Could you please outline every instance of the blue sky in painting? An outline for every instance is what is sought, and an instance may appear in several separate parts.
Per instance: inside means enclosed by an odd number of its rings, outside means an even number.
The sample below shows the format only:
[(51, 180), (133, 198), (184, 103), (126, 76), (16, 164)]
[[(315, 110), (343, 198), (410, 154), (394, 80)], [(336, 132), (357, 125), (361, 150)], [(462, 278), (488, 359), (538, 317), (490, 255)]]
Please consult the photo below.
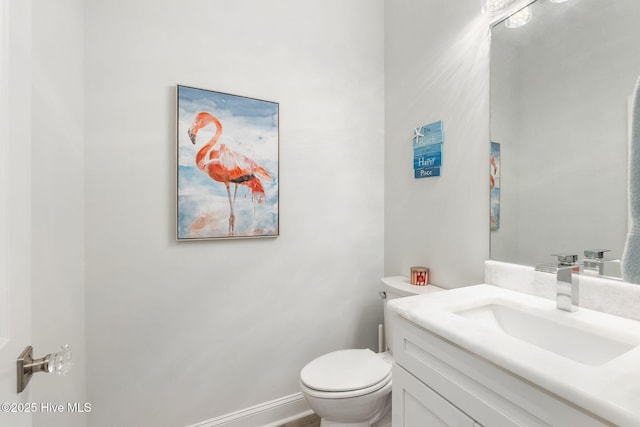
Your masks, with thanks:
[[(271, 102), (187, 87), (178, 86), (178, 234), (179, 238), (226, 237), (228, 229), (229, 203), (225, 185), (212, 179), (195, 166), (195, 155), (215, 134), (215, 126), (204, 127), (198, 134), (195, 146), (190, 140), (187, 132), (198, 112), (207, 111), (219, 118), (223, 126), (223, 132), (218, 144), (225, 144), (230, 148), (251, 158), (267, 170), (273, 181), (263, 181), (266, 199), (263, 203), (255, 203), (247, 186), (239, 185), (234, 207), (236, 215), (236, 235), (262, 234), (269, 235), (277, 234), (278, 190), (278, 104)], [(194, 224), (201, 225), (194, 228)]]
[(276, 103), (216, 92), (204, 91), (199, 89), (182, 86), (179, 89), (180, 102), (187, 112), (190, 106), (192, 108), (192, 112), (196, 113), (198, 108), (210, 107), (216, 111), (227, 111), (232, 112), (234, 116), (247, 118), (262, 126), (269, 125), (277, 125), (273, 118), (277, 118), (278, 106)]

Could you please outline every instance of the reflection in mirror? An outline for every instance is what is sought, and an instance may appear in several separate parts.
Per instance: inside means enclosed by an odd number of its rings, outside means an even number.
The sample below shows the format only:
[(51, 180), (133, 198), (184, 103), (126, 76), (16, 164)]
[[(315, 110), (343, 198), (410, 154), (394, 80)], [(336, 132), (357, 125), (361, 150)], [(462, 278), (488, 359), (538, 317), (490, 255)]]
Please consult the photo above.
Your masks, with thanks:
[[(630, 96), (640, 73), (640, 0), (570, 0), (560, 3), (547, 0), (539, 0), (531, 5), (532, 19), (523, 27), (507, 28), (503, 22), (493, 27), (491, 34), (491, 139), (500, 146), (500, 175), (499, 226), (493, 225), (491, 233), (491, 259), (527, 265), (553, 260), (550, 253), (574, 253), (584, 260), (584, 250), (609, 249), (605, 258), (620, 259), (624, 247), (627, 230), (627, 156), (629, 133)], [(620, 276), (619, 262), (607, 261), (601, 271), (606, 275)]]

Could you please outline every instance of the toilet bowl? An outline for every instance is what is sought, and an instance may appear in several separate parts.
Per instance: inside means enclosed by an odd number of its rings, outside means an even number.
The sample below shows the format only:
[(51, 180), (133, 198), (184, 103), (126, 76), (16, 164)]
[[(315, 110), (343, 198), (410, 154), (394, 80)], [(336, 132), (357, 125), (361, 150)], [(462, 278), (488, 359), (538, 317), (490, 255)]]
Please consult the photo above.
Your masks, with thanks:
[(302, 369), (300, 376), (300, 388), (309, 405), (321, 419), (321, 427), (336, 427), (340, 426), (359, 427), (371, 426), (386, 415), (391, 407), (391, 363), (368, 349), (348, 349), (328, 353), (313, 360)]
[(383, 290), (380, 294), (384, 302), (384, 334), (379, 344), (380, 354), (367, 349), (354, 349), (340, 350), (325, 354), (308, 363), (301, 371), (299, 382), (301, 391), (308, 404), (321, 419), (321, 427), (365, 427), (383, 423), (386, 427), (391, 409), (391, 400), (392, 332), (390, 319), (386, 309), (386, 302), (391, 299), (434, 292), (443, 290), (435, 286), (412, 286), (407, 278), (399, 277), (382, 278)]

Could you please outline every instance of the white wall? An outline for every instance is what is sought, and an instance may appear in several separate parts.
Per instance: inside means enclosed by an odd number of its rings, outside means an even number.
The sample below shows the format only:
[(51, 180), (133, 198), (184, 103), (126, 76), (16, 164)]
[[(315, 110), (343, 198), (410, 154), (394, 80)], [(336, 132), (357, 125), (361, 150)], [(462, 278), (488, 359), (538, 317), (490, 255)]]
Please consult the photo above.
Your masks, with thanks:
[[(411, 265), (425, 265), (431, 268), (431, 282), (442, 286), (450, 287), (483, 282), (483, 261), (488, 258), (489, 238), (489, 89), (488, 24), (480, 15), (480, 2), (463, 0), (446, 1), (434, 0), (387, 0), (385, 4), (385, 109), (385, 275), (408, 275)], [(414, 128), (438, 120), (443, 120), (445, 133), (442, 176), (437, 178), (414, 179), (412, 167), (412, 137)]]
[[(86, 83), (87, 365), (88, 398), (94, 405), (88, 421), (91, 426), (137, 425), (174, 426), (196, 422), (297, 392), (298, 371), (311, 359), (327, 351), (348, 347), (374, 347), (382, 311), (377, 292), (383, 271), (384, 155), (384, 41), (382, 0), (338, 0), (310, 1), (282, 0), (172, 1), (132, 0), (111, 2), (86, 0)], [(280, 102), (280, 237), (272, 239), (175, 243), (175, 84), (182, 84)]]
[[(73, 349), (74, 365), (68, 376), (62, 378), (57, 375), (36, 375), (29, 385), (32, 402), (50, 402), (55, 404), (82, 403), (86, 402), (85, 351), (84, 159), (85, 144), (84, 131), (84, 0), (64, 0), (53, 2), (46, 0), (33, 0), (32, 148), (31, 201), (33, 341), (34, 356), (39, 357), (58, 350), (62, 344), (69, 344)], [(46, 413), (39, 411), (34, 416), (34, 426), (69, 427), (86, 425), (86, 415), (70, 413)]]

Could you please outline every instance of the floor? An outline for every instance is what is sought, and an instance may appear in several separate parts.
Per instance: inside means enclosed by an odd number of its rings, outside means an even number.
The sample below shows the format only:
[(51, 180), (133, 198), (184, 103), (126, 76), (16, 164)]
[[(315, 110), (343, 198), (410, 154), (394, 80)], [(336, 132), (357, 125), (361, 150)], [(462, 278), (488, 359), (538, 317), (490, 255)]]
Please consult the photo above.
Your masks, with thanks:
[(304, 418), (292, 421), (277, 427), (320, 427), (320, 419), (317, 415), (313, 414)]

